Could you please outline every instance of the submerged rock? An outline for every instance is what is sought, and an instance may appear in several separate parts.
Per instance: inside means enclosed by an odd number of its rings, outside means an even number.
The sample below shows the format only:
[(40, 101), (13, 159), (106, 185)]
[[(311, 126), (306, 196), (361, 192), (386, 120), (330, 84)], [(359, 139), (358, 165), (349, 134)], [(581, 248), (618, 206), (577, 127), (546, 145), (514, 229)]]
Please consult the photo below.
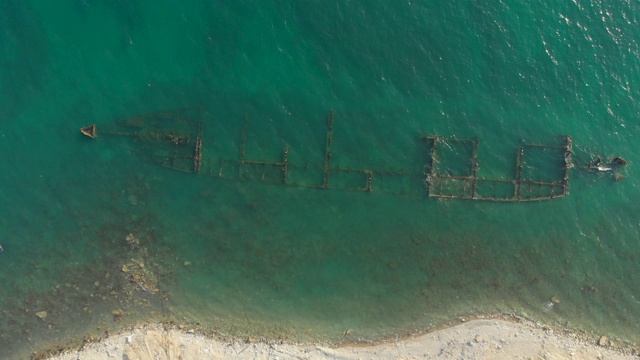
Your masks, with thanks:
[(121, 309), (117, 309), (112, 311), (112, 315), (114, 316), (114, 320), (115, 320), (123, 316), (123, 311)]
[(128, 200), (130, 204), (134, 206), (138, 205), (138, 200), (136, 195), (132, 194), (131, 193), (128, 197)]
[(126, 235), (125, 240), (129, 245), (135, 248), (135, 247), (139, 246), (140, 242), (140, 240), (131, 233), (127, 234), (129, 235)]

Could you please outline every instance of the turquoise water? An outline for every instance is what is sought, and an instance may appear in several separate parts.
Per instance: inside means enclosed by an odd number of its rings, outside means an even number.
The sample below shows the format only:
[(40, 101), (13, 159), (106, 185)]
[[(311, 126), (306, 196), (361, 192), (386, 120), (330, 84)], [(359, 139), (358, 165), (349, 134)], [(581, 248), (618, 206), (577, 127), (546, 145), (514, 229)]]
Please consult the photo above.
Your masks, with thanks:
[[(369, 340), (414, 329), (426, 329), (457, 317), (478, 314), (511, 313), (575, 331), (595, 332), (638, 343), (640, 307), (640, 255), (637, 189), (639, 66), (638, 3), (593, 0), (559, 4), (500, 2), (370, 1), (365, 4), (295, 1), (272, 4), (251, 1), (178, 3), (170, 1), (5, 1), (0, 7), (0, 146), (5, 156), (0, 196), (2, 200), (0, 272), (0, 351), (9, 358), (80, 344), (84, 337), (99, 337), (131, 323), (159, 321), (190, 326), (219, 334), (280, 339), (334, 341)], [(421, 174), (430, 160), (422, 135), (480, 139), (478, 177), (513, 178), (517, 148), (525, 142), (556, 143), (561, 135), (572, 135), (574, 148), (569, 197), (533, 203), (498, 203), (430, 198)], [(165, 111), (203, 124), (202, 172), (189, 174), (165, 168), (138, 154), (143, 142), (105, 132), (120, 120)], [(322, 185), (329, 111), (334, 111), (331, 166), (406, 171), (415, 177), (373, 179), (373, 192), (343, 191), (347, 185), (366, 186), (366, 175), (333, 172), (328, 189), (283, 186), (262, 181), (262, 176), (279, 176), (246, 166), (240, 182), (221, 178), (217, 159), (237, 160), (244, 149), (247, 159), (280, 163), (287, 148), (291, 182)], [(590, 172), (580, 168), (596, 158), (610, 159), (618, 155), (628, 160), (617, 183), (609, 173)], [(80, 135), (79, 127), (97, 123), (100, 135), (95, 141)], [(549, 307), (551, 296), (560, 297), (560, 303)]]

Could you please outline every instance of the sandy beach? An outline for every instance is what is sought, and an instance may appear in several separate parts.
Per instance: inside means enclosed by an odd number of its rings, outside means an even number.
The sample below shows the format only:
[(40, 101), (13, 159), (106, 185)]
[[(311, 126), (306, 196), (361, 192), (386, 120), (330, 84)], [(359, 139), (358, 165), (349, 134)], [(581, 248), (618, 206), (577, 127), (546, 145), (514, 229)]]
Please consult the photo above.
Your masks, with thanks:
[(282, 343), (264, 343), (247, 339), (243, 341), (233, 341), (203, 336), (187, 329), (165, 329), (160, 325), (152, 325), (111, 336), (98, 343), (87, 344), (80, 350), (69, 351), (51, 358), (52, 360), (99, 359), (305, 359), (516, 359), (639, 359), (638, 351), (605, 336), (599, 338), (555, 333), (542, 325), (526, 322), (521, 323), (499, 319), (477, 319), (432, 332), (377, 344), (353, 344), (336, 347), (317, 345), (306, 345)]

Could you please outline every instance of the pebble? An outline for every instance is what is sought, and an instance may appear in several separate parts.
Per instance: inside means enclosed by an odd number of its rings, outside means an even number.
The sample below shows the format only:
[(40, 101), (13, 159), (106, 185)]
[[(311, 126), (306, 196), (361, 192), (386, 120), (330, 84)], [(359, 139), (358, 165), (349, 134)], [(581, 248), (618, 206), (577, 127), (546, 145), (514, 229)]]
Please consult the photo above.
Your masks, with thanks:
[(607, 346), (609, 342), (609, 338), (606, 336), (604, 335), (599, 339), (598, 344), (598, 345), (602, 347)]
[(45, 311), (38, 311), (40, 312), (36, 312), (35, 315), (41, 319), (45, 319), (47, 317), (48, 313)]

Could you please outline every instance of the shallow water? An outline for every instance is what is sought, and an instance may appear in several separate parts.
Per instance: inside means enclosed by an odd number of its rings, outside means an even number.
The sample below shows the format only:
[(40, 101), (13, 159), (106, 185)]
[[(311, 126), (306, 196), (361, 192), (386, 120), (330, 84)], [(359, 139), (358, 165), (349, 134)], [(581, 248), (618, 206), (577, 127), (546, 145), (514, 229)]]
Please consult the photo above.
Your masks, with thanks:
[[(86, 336), (99, 336), (131, 323), (150, 321), (199, 324), (201, 328), (231, 335), (304, 340), (338, 340), (371, 339), (413, 328), (423, 329), (459, 316), (507, 312), (578, 331), (592, 331), (638, 343), (640, 304), (637, 185), (638, 85), (638, 5), (631, 2), (576, 1), (558, 5), (461, 2), (372, 2), (346, 5), (312, 1), (275, 4), (189, 2), (189, 6), (173, 3), (71, 1), (64, 3), (6, 1), (1, 10), (0, 143), (5, 159), (0, 198), (5, 205), (1, 220), (0, 303), (5, 321), (0, 324), (0, 347), (10, 359), (62, 346), (75, 346)], [(478, 139), (478, 177), (513, 179), (518, 147), (525, 143), (558, 144), (562, 135), (572, 135), (574, 147), (569, 197), (540, 202), (502, 203), (430, 198), (424, 174), (431, 159), (424, 135)], [(197, 174), (180, 172), (154, 164), (147, 142), (108, 133), (120, 120), (164, 111), (202, 126), (202, 170)], [(220, 165), (219, 159), (282, 162), (286, 148), (288, 159), (288, 182), (323, 187), (328, 117), (333, 110), (329, 189), (282, 186), (282, 167)], [(619, 172), (627, 178), (615, 183), (611, 174), (580, 169), (596, 158), (610, 159), (620, 155), (630, 163)], [(405, 172), (407, 176), (373, 174), (371, 192), (345, 190), (368, 187), (367, 172), (345, 172), (335, 168)], [(448, 158), (465, 168), (468, 148), (451, 146)], [(77, 129), (92, 123), (98, 124), (98, 139), (84, 138)], [(548, 153), (542, 152), (528, 163), (544, 169)], [(552, 295), (562, 300), (549, 308)], [(47, 310), (44, 320), (34, 313)]]

